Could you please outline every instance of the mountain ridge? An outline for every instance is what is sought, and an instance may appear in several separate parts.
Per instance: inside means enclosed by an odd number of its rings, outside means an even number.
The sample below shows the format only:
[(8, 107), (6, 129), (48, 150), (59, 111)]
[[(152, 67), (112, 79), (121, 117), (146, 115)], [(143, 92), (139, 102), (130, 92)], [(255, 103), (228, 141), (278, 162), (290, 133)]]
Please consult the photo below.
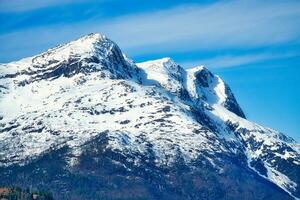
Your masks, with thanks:
[[(3, 65), (0, 70), (0, 124), (0, 150), (0, 168), (2, 179), (11, 184), (15, 182), (7, 176), (16, 169), (22, 174), (27, 166), (31, 166), (34, 172), (38, 173), (38, 166), (44, 166), (42, 158), (52, 154), (59, 157), (64, 166), (57, 166), (58, 172), (74, 176), (86, 176), (88, 172), (93, 174), (83, 163), (83, 159), (94, 158), (90, 162), (96, 171), (105, 167), (96, 160), (109, 160), (113, 168), (122, 168), (122, 173), (114, 172), (118, 176), (135, 171), (143, 175), (130, 174), (144, 180), (142, 189), (150, 199), (164, 198), (169, 199), (202, 199), (204, 194), (209, 198), (225, 198), (229, 191), (220, 189), (218, 184), (225, 180), (227, 186), (232, 189), (230, 176), (250, 181), (257, 191), (260, 184), (263, 189), (258, 192), (261, 197), (252, 194), (248, 197), (254, 199), (266, 198), (274, 192), (276, 198), (289, 199), (272, 184), (282, 189), (294, 198), (300, 198), (300, 176), (300, 146), (292, 139), (283, 134), (248, 121), (229, 87), (220, 77), (213, 74), (203, 66), (186, 70), (170, 58), (166, 58), (140, 63), (135, 63), (127, 58), (116, 44), (101, 34), (90, 34), (75, 41), (61, 45), (36, 56)], [(166, 177), (165, 188), (154, 192), (148, 184), (147, 175), (158, 185), (164, 183), (155, 174), (163, 175), (163, 170), (179, 172), (178, 166), (186, 173), (198, 173), (196, 182), (206, 180), (202, 173), (206, 171), (219, 181), (215, 183), (207, 181), (215, 187), (215, 194), (207, 193), (208, 189), (193, 183), (193, 190), (181, 184), (182, 190), (174, 186), (170, 177)], [(74, 195), (74, 186), (69, 186), (65, 194)], [(248, 194), (250, 190), (240, 182), (239, 188)], [(66, 148), (66, 152), (56, 155), (56, 152)], [(16, 172), (17, 180), (25, 179)], [(59, 196), (60, 187), (53, 193)], [(181, 180), (178, 176), (173, 174), (175, 180)], [(242, 197), (235, 193), (233, 199)], [(192, 196), (192, 192), (197, 193), (200, 197)], [(47, 174), (51, 169), (44, 167)], [(172, 196), (172, 190), (179, 191)], [(94, 173), (94, 181), (99, 181)], [(82, 158), (85, 153), (88, 158)], [(31, 180), (28, 176), (27, 181)]]

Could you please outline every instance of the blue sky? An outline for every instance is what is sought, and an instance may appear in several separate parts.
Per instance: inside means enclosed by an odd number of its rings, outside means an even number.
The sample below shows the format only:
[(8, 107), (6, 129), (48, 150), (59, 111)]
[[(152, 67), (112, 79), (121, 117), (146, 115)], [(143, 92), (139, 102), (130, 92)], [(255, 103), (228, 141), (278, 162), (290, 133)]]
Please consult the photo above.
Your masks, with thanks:
[(0, 0), (0, 62), (4, 63), (39, 53), (60, 43), (69, 41), (91, 32), (98, 32), (103, 33), (116, 42), (126, 54), (137, 62), (169, 56), (186, 68), (202, 64), (221, 76), (231, 87), (247, 116), (251, 120), (283, 132), (300, 141), (300, 81), (298, 77), (300, 73), (300, 1), (267, 1), (215, 1), (209, 0), (203, 1), (187, 0), (183, 1), (169, 0), (154, 0), (150, 1), (132, 0), (63, 0)]

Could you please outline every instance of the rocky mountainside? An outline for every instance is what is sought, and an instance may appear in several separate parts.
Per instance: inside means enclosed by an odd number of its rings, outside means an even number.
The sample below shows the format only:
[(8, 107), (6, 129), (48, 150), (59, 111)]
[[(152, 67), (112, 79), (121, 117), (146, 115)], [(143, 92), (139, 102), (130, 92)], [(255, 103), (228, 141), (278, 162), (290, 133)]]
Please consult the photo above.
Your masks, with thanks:
[(0, 185), (11, 185), (43, 189), (51, 191), (56, 199), (295, 199), (300, 198), (300, 146), (291, 138), (279, 132), (248, 121), (228, 85), (220, 78), (202, 66), (186, 70), (169, 58), (165, 58), (141, 63), (135, 63), (126, 57), (115, 43), (101, 34), (90, 34), (72, 42), (58, 46), (38, 55), (0, 66)]

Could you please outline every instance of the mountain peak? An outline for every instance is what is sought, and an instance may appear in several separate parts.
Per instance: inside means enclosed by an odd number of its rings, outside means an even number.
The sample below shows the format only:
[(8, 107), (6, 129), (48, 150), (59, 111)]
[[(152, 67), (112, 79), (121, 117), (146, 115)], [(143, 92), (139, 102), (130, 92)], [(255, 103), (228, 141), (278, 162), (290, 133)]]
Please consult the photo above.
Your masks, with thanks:
[(84, 45), (85, 42), (92, 44), (106, 40), (108, 40), (108, 39), (104, 34), (98, 33), (91, 33), (84, 35), (75, 40), (72, 41), (65, 44), (74, 43), (81, 43), (79, 44)]
[(163, 57), (165, 58), (162, 58), (154, 60), (146, 61), (138, 64), (145, 67), (153, 67), (153, 66), (165, 68), (170, 68), (172, 66), (178, 66), (178, 65), (172, 58), (168, 57)]
[(200, 66), (193, 67), (186, 70), (190, 73), (195, 75), (194, 76), (205, 78), (205, 77), (208, 78), (210, 77), (211, 78), (215, 76), (203, 65), (198, 65)]
[[(133, 77), (136, 72), (135, 66), (129, 63), (124, 57), (122, 52), (116, 43), (106, 37), (106, 36), (99, 33), (91, 33), (78, 39), (58, 46), (50, 49), (38, 55), (12, 63), (8, 63), (5, 72), (7, 76), (16, 77), (15, 83), (19, 85), (25, 85), (32, 82), (43, 79), (51, 79), (61, 77), (59, 76), (70, 77), (79, 73), (87, 74), (93, 72), (103, 71), (103, 76), (110, 77)], [(25, 76), (19, 76), (21, 75), (27, 75)]]
[(48, 59), (61, 60), (66, 60), (73, 56), (89, 57), (97, 53), (97, 49), (101, 46), (102, 43), (109, 43), (110, 45), (117, 46), (116, 44), (115, 44), (104, 35), (103, 35), (99, 33), (93, 33), (83, 36), (78, 39), (58, 46), (54, 48), (50, 49), (43, 53), (35, 57), (36, 61)]
[(163, 57), (165, 58), (161, 58), (153, 61), (164, 63), (170, 63), (174, 64), (175, 62), (172, 58), (168, 57)]
[(107, 38), (104, 34), (98, 33), (92, 33), (85, 35), (80, 38), (83, 39), (89, 39), (100, 40), (107, 39)]
[(61, 46), (75, 46), (83, 48), (88, 48), (92, 49), (97, 47), (101, 42), (107, 42), (114, 43), (111, 40), (104, 35), (100, 33), (91, 33), (86, 35), (85, 35), (76, 40), (70, 42), (63, 45)]
[(208, 70), (207, 69), (204, 65), (201, 65), (193, 67), (187, 70), (191, 71), (189, 72), (196, 72), (204, 70)]
[[(147, 194), (156, 191), (155, 196), (134, 196), (134, 198), (154, 199), (225, 199), (243, 199), (243, 195), (254, 194), (247, 199), (290, 199), (280, 188), (300, 199), (300, 152), (299, 145), (279, 132), (258, 125), (247, 120), (244, 115), (228, 85), (218, 76), (201, 66), (186, 70), (169, 58), (164, 58), (136, 64), (125, 57), (119, 47), (104, 35), (93, 33), (59, 46), (39, 55), (0, 67), (0, 185), (18, 185), (24, 183), (34, 186), (53, 187), (58, 199), (93, 199), (106, 198), (105, 193), (121, 195), (125, 192), (135, 194), (137, 190)], [(87, 187), (96, 183), (99, 187)], [(229, 190), (220, 191), (223, 186)], [(131, 195), (123, 198), (133, 199)]]

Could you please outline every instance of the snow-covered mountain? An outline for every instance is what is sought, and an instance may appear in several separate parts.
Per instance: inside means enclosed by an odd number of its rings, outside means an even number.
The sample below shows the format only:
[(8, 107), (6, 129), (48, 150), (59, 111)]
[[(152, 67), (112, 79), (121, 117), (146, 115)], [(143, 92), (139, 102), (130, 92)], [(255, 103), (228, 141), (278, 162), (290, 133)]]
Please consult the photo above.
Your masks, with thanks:
[(0, 185), (17, 185), (51, 189), (58, 199), (242, 199), (300, 199), (300, 145), (290, 138), (279, 132), (248, 121), (228, 85), (220, 78), (202, 66), (186, 70), (169, 58), (165, 58), (141, 63), (135, 63), (126, 57), (114, 42), (100, 34), (90, 34), (72, 42), (50, 49), (44, 53), (0, 66)]

